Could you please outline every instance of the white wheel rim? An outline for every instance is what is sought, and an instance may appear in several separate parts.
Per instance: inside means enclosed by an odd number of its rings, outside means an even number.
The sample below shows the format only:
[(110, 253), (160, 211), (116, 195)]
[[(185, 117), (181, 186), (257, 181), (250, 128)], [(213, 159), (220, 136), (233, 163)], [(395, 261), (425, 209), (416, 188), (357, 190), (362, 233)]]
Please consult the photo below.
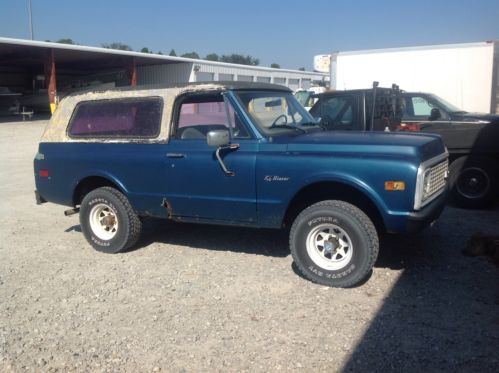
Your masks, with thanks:
[(348, 265), (352, 258), (353, 252), (353, 246), (350, 238), (344, 230), (338, 226), (333, 224), (322, 224), (312, 229), (307, 236), (306, 243), (307, 252), (311, 260), (318, 266), (326, 270), (339, 270)]
[(115, 210), (106, 204), (101, 203), (92, 207), (89, 216), (89, 220), (90, 226), (94, 234), (100, 239), (105, 240), (109, 240), (115, 237), (118, 230), (118, 219)]

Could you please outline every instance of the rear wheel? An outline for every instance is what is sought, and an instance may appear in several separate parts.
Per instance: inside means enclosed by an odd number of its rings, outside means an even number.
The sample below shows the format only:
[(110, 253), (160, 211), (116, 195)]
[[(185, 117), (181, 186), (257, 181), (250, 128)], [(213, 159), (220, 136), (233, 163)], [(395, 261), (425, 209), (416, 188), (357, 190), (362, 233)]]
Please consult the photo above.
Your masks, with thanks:
[(341, 201), (330, 200), (320, 202), (309, 207), (300, 213), (293, 223), (290, 234), (290, 247), (293, 258), (298, 269), (307, 279), (320, 284), (335, 287), (350, 287), (359, 284), (370, 272), (377, 258), (379, 247), (377, 232), (372, 222), (365, 213), (351, 204)]
[(115, 189), (110, 187), (102, 187), (92, 191), (85, 196), (80, 207), (80, 223), (85, 237), (90, 244), (98, 251), (109, 253), (117, 253), (133, 246), (137, 241), (140, 235), (141, 229), (141, 222), (139, 218), (133, 210), (128, 200), (122, 193)]
[(488, 207), (492, 203), (496, 189), (497, 181), (497, 173), (492, 165), (492, 161), (486, 158), (478, 158), (462, 157), (455, 160), (450, 166), (450, 181), (453, 199), (461, 207), (475, 209)]

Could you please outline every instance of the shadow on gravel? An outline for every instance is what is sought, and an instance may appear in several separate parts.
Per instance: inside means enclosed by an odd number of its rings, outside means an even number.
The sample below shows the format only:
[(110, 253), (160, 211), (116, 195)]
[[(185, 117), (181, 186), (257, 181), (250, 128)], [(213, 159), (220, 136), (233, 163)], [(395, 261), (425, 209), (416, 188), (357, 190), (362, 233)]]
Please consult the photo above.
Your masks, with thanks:
[(238, 252), (242, 253), (278, 257), (285, 257), (290, 255), (288, 244), (288, 237), (286, 232), (277, 230), (245, 228), (226, 226), (218, 226), (201, 224), (181, 223), (169, 222), (162, 219), (146, 218), (143, 222), (143, 230), (141, 238), (136, 246), (131, 251), (137, 250), (147, 246), (153, 243), (160, 243), (185, 246), (197, 249), (201, 249)]
[(455, 209), (447, 212), (437, 225), (417, 236), (410, 237), (388, 236), (382, 238), (380, 256), (375, 266), (381, 270), (380, 276), (384, 275), (381, 268), (405, 269), (356, 347), (344, 367), (343, 372), (374, 371), (470, 371), (499, 372), (499, 355), (496, 350), (499, 345), (499, 270), (484, 257), (470, 258), (460, 254), (468, 238), (477, 230), (499, 231), (499, 211), (478, 212)]
[[(18, 115), (0, 115), (0, 125), (7, 124), (12, 124), (19, 125), (20, 122), (23, 122), (22, 116)], [(42, 121), (50, 119), (51, 115), (49, 114), (36, 114), (38, 115), (34, 115), (31, 119), (28, 119), (24, 122), (28, 123), (36, 121)]]
[(79, 224), (77, 225), (75, 225), (68, 228), (63, 232), (67, 232), (66, 233), (72, 232), (74, 232), (72, 231), (80, 233), (82, 232), (81, 227)]

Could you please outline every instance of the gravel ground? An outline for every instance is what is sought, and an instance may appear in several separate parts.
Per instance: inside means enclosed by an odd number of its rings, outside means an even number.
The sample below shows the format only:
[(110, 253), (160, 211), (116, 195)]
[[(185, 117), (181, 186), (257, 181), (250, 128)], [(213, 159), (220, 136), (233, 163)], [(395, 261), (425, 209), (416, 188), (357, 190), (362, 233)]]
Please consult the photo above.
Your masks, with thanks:
[(323, 371), (464, 371), (497, 372), (499, 368), (499, 270), (485, 258), (466, 258), (459, 253), (472, 232), (499, 232), (499, 210), (467, 211), (449, 207), (434, 226), (416, 237), (386, 237), (382, 239), (380, 257), (369, 280), (359, 287), (347, 290), (327, 288), (310, 283), (295, 273), (285, 234), (276, 231), (176, 224), (153, 220), (146, 222), (145, 231), (137, 249), (124, 254), (106, 255), (93, 251), (81, 234), (77, 216), (64, 217), (64, 206), (34, 204), (32, 162), (45, 122), (0, 123), (0, 371), (265, 371), (288, 370)]

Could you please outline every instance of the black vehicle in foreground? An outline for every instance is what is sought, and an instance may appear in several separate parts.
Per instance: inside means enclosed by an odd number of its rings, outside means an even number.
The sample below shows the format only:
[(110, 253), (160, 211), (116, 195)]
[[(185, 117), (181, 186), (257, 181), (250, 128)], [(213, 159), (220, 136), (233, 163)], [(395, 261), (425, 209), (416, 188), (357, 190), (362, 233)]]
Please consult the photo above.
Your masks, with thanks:
[(365, 89), (325, 92), (316, 96), (318, 100), (309, 112), (316, 118), (320, 118), (321, 125), (328, 130), (353, 131), (400, 131), (429, 132), (441, 135), (449, 152), (450, 170), (450, 185), (454, 201), (463, 208), (487, 208), (499, 194), (499, 168), (496, 164), (499, 160), (499, 115), (475, 113), (469, 113), (459, 109), (435, 95), (426, 93), (411, 93), (402, 91), (395, 85), (390, 88), (378, 88), (376, 81), (371, 89)]

